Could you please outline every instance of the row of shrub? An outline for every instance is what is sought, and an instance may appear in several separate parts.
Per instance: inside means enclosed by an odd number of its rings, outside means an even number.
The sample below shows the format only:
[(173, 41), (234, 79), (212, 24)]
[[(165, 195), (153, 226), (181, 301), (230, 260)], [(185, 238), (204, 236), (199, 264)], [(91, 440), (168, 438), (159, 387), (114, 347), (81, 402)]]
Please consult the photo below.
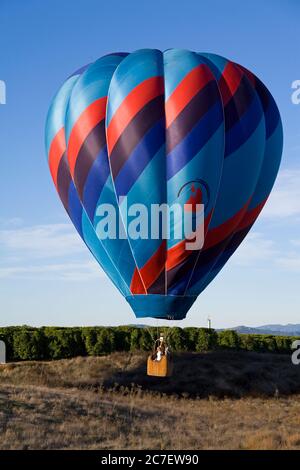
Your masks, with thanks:
[[(70, 328), (54, 327), (48, 327), (34, 328), (26, 326), (0, 328), (0, 340), (4, 341), (6, 345), (7, 359), (12, 361), (21, 360), (42, 360), (67, 358), (86, 355), (95, 356), (106, 354), (116, 351), (133, 351), (137, 350), (150, 351), (158, 333), (157, 328), (140, 328), (127, 326), (117, 327), (74, 327)], [(291, 343), (297, 338), (293, 337), (262, 335), (239, 334), (231, 330), (217, 332), (212, 329), (188, 327), (184, 328), (173, 327), (171, 328), (161, 328), (159, 332), (164, 332), (167, 341), (173, 351), (192, 351), (199, 352), (217, 349), (231, 349), (264, 352), (270, 352), (291, 353)]]

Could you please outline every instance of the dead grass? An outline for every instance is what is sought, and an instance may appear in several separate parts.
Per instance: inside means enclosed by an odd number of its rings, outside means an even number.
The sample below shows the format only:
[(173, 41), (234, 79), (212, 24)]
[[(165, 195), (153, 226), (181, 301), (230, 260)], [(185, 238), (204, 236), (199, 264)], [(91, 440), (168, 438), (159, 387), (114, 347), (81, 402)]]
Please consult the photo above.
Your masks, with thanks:
[(144, 391), (194, 398), (206, 398), (212, 395), (219, 398), (228, 397), (240, 398), (245, 397), (275, 397), (300, 393), (300, 367), (293, 365), (289, 355), (253, 353), (229, 351), (219, 351), (207, 353), (183, 353), (175, 356), (175, 364), (173, 377), (163, 379), (146, 376), (146, 353), (114, 353), (110, 355), (99, 357), (78, 357), (73, 359), (47, 362), (27, 362), (11, 363), (0, 367), (0, 382), (12, 384), (42, 385), (52, 387), (74, 387), (86, 389), (118, 389), (139, 387)]
[(168, 379), (156, 379), (145, 376), (145, 355), (135, 354), (128, 360), (128, 355), (120, 354), (97, 358), (80, 358), (51, 362), (32, 362), (10, 364), (0, 367), (0, 449), (266, 449), (300, 449), (300, 367), (291, 366), (289, 356), (239, 353), (217, 354), (180, 355), (176, 360), (175, 377)]

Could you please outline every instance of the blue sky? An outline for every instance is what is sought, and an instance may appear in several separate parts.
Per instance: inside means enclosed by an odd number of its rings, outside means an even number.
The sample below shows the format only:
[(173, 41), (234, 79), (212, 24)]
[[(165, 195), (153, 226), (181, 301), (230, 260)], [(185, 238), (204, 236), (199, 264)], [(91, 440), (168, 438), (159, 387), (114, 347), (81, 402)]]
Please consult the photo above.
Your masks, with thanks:
[[(298, 48), (300, 3), (296, 0), (272, 0), (245, 2), (230, 0), (145, 1), (49, 0), (0, 0), (0, 79), (5, 81), (7, 89), (6, 105), (0, 105), (0, 200), (0, 324), (65, 325), (120, 324), (136, 322), (130, 308), (93, 260), (71, 225), (55, 191), (47, 166), (44, 147), (44, 123), (50, 100), (65, 78), (81, 66), (113, 51), (131, 51), (146, 47), (162, 49), (176, 47), (221, 54), (246, 66), (261, 78), (275, 97), (283, 120), (285, 141), (281, 170), (268, 204), (245, 241), (216, 279), (197, 300), (186, 319), (180, 325), (205, 325), (209, 314), (215, 327), (277, 323), (300, 322), (299, 282), (300, 278), (300, 125), (300, 105), (291, 104), (292, 82), (300, 78), (300, 58)], [(157, 324), (156, 320), (149, 320), (149, 324)]]

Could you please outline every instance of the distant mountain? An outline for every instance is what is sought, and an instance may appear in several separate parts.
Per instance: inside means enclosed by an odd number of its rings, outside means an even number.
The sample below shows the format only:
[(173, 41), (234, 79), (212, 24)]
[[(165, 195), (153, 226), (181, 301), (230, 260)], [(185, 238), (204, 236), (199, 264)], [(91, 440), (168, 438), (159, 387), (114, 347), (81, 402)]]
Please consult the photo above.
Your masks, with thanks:
[(284, 325), (276, 324), (270, 324), (268, 325), (264, 325), (256, 327), (248, 327), (243, 325), (235, 327), (230, 329), (239, 332), (237, 333), (254, 334), (269, 334), (281, 336), (300, 336), (300, 324), (288, 324)]
[[(300, 336), (300, 324), (288, 324), (284, 325), (278, 324), (268, 324), (264, 325), (255, 327), (250, 327), (243, 325), (237, 326), (232, 328), (228, 328), (216, 329), (218, 331), (233, 330), (239, 333), (250, 334), (269, 334), (279, 336)], [(125, 326), (129, 326), (139, 328), (149, 328), (149, 325), (139, 324), (131, 324)]]

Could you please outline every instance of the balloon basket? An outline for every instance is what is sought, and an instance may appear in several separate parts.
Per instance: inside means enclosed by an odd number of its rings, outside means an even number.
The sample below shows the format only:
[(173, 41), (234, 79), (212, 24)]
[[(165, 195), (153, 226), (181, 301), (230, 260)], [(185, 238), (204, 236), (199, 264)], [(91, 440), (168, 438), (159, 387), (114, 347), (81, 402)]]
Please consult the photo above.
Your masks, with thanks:
[(168, 377), (172, 376), (173, 368), (173, 361), (169, 358), (167, 356), (163, 356), (160, 361), (154, 360), (153, 361), (152, 356), (151, 354), (148, 358), (147, 363), (147, 375), (149, 376), (164, 377)]

